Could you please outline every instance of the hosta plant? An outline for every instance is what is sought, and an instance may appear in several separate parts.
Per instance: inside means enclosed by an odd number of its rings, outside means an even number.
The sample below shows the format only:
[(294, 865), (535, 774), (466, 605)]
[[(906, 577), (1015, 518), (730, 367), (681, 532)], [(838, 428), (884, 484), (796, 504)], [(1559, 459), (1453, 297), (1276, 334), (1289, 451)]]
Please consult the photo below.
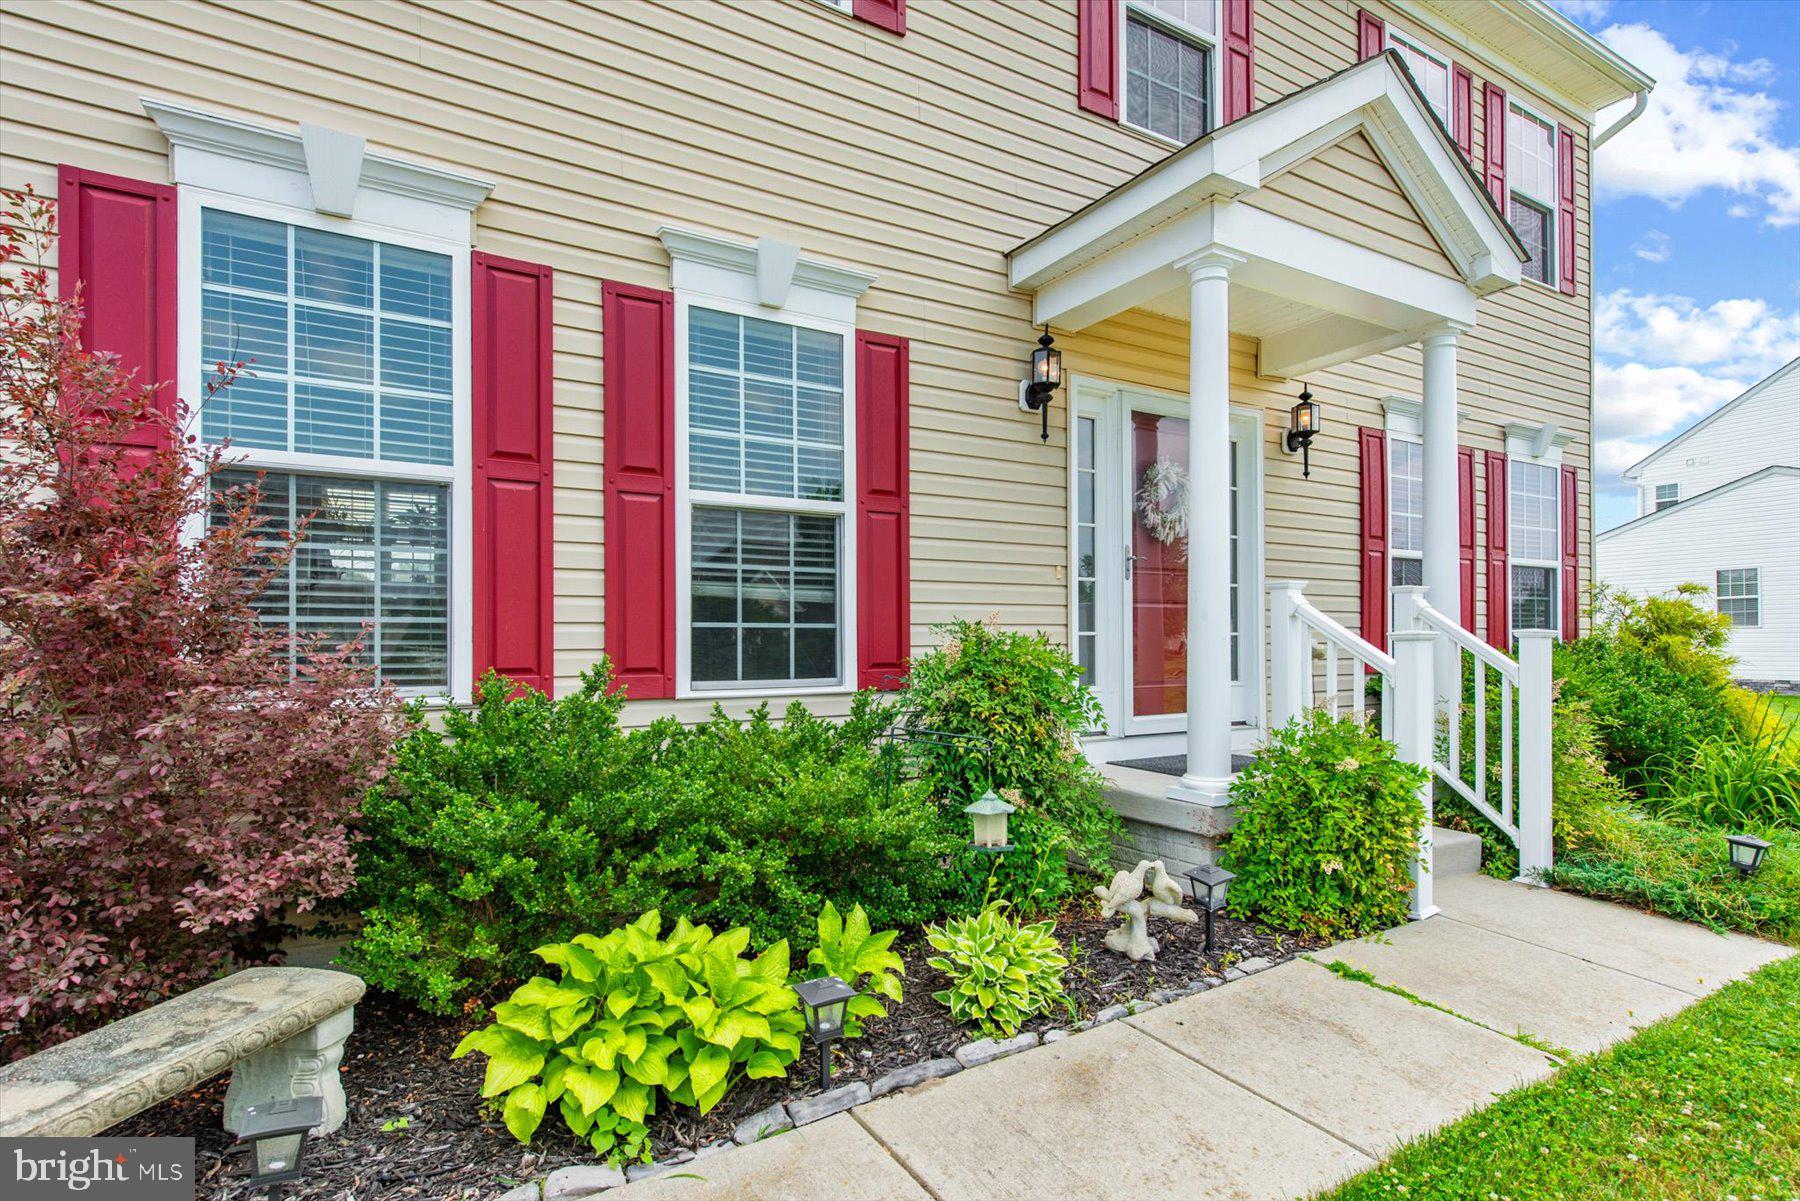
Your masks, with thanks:
[(1048, 920), (1024, 925), (1013, 919), (1003, 903), (992, 903), (973, 917), (950, 920), (926, 930), (927, 940), (939, 953), (926, 961), (949, 978), (951, 987), (934, 994), (958, 1022), (973, 1024), (987, 1037), (1013, 1037), (1026, 1020), (1059, 1002), (1066, 1002), (1061, 979), (1068, 962)]
[(657, 911), (604, 936), (578, 935), (569, 943), (540, 946), (534, 953), (560, 970), (560, 981), (535, 976), (493, 1009), (493, 1023), (464, 1037), (452, 1057), (479, 1050), (489, 1057), (481, 1096), (499, 1101), (508, 1130), (527, 1143), (553, 1105), (571, 1131), (609, 1159), (648, 1159), (646, 1117), (656, 1111), (657, 1094), (705, 1113), (717, 1105), (737, 1079), (782, 1076), (800, 1053), (803, 1023), (794, 991), (788, 987), (789, 949), (781, 940), (754, 959), (744, 958), (750, 935), (743, 927), (718, 934), (681, 918), (664, 940)]
[(866, 913), (858, 903), (845, 919), (828, 900), (818, 919), (818, 945), (808, 952), (808, 963), (821, 970), (820, 975), (836, 976), (859, 991), (847, 1005), (844, 1027), (845, 1038), (860, 1037), (863, 1032), (861, 1019), (885, 1017), (887, 1011), (878, 997), (886, 997), (897, 1003), (903, 1000), (903, 960), (890, 949), (898, 931), (890, 930), (872, 934)]

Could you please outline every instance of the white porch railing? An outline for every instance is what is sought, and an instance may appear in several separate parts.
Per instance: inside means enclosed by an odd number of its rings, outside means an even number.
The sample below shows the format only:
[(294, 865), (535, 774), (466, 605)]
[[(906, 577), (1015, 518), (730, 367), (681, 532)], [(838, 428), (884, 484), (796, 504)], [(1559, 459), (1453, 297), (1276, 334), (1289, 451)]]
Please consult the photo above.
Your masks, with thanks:
[[(1275, 728), (1314, 708), (1368, 721), (1366, 670), (1382, 677), (1379, 733), (1394, 744), (1400, 757), (1427, 770), (1427, 779), (1419, 792), (1426, 816), (1421, 835), (1421, 870), (1415, 871), (1414, 918), (1432, 915), (1432, 780), (1441, 782), (1496, 825), (1519, 848), (1521, 881), (1551, 867), (1551, 633), (1534, 631), (1519, 633), (1521, 657), (1517, 662), (1459, 627), (1428, 604), (1422, 587), (1394, 588), (1396, 615), (1390, 656), (1316, 608), (1306, 597), (1302, 581), (1271, 581), (1271, 722)], [(1473, 659), (1474, 707), (1469, 755), (1461, 754), (1461, 669), (1465, 653)], [(1497, 676), (1500, 738), (1491, 746), (1486, 672)], [(1439, 697), (1435, 664), (1439, 656), (1452, 656), (1458, 671), (1443, 673), (1452, 694)]]
[[(1468, 631), (1429, 604), (1422, 588), (1395, 589), (1395, 629), (1424, 629), (1437, 639), (1437, 655), (1448, 657), (1455, 670), (1439, 673), (1452, 692), (1436, 696), (1434, 724), (1438, 731), (1431, 765), (1436, 778), (1502, 831), (1520, 852), (1520, 880), (1530, 882), (1552, 866), (1551, 654), (1555, 636), (1551, 631), (1519, 631), (1519, 660), (1510, 657)], [(1462, 706), (1465, 663), (1472, 679), (1472, 710), (1467, 750), (1463, 747)], [(1498, 743), (1492, 737), (1488, 672), (1497, 677)]]

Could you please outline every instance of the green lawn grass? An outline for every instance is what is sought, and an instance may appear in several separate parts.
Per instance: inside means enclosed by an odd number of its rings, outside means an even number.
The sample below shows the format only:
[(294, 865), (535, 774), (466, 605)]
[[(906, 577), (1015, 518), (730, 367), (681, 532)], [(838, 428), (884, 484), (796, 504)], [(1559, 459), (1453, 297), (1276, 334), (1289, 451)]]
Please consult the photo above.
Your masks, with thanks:
[(1659, 1201), (1786, 1201), (1800, 1196), (1800, 956), (1769, 966), (1605, 1052), (1579, 1059), (1549, 1079), (1507, 1095), (1488, 1108), (1406, 1147), (1386, 1162), (1326, 1195), (1332, 1201), (1406, 1198), (1410, 1201)]
[(1800, 729), (1800, 696), (1769, 694), (1768, 699), (1772, 711), (1778, 714), (1792, 727)]

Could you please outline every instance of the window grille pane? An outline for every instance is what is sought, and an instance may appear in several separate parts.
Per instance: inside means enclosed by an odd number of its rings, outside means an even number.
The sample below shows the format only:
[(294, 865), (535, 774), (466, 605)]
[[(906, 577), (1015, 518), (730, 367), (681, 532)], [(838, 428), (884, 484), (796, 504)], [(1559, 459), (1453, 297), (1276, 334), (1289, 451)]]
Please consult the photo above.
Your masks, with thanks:
[(1521, 269), (1524, 276), (1545, 283), (1550, 283), (1552, 250), (1551, 245), (1552, 219), (1547, 210), (1514, 195), (1512, 199), (1511, 212), (1512, 223), (1528, 253), (1528, 259)]
[(1734, 626), (1760, 626), (1760, 606), (1759, 569), (1722, 569), (1716, 573), (1716, 586), (1717, 612), (1730, 618)]
[(1516, 559), (1554, 561), (1558, 558), (1558, 494), (1556, 469), (1551, 466), (1514, 460), (1509, 465), (1509, 473), (1511, 554)]
[(1391, 576), (1393, 586), (1419, 586), (1423, 584), (1422, 559), (1414, 557), (1396, 557), (1391, 560)]
[(1398, 51), (1433, 111), (1447, 127), (1449, 122), (1449, 74), (1443, 63), (1400, 36), (1390, 32), (1389, 41), (1392, 48)]
[(1655, 486), (1655, 509), (1659, 510), (1673, 505), (1679, 502), (1679, 483), (1673, 484), (1660, 484)]
[(1215, 0), (1135, 0), (1140, 6), (1154, 10), (1209, 34), (1215, 31)]
[[(298, 520), (310, 520), (291, 558), (255, 605), (264, 620), (303, 638), (318, 633), (336, 646), (365, 630), (364, 654), (388, 682), (405, 689), (439, 691), (448, 689), (448, 486), (268, 473), (263, 478), (257, 512), (268, 520), (260, 542), (273, 549)], [(214, 477), (213, 522), (223, 520), (225, 489), (255, 483), (255, 472), (229, 471)]]
[(1166, 137), (1185, 143), (1205, 134), (1208, 124), (1208, 76), (1210, 61), (1208, 50), (1147, 22), (1132, 18), (1127, 21), (1126, 71), (1127, 79), (1126, 120)]
[(838, 518), (696, 507), (692, 516), (691, 620), (692, 676), (697, 684), (806, 681), (834, 681), (839, 677)]
[(1423, 552), (1423, 460), (1422, 445), (1398, 438), (1389, 440), (1390, 476), (1390, 530), (1393, 550), (1397, 553)]
[[(251, 360), (247, 375), (206, 403), (201, 432), (210, 442), (230, 438), (240, 447), (449, 465), (453, 456), (453, 373), (450, 256), (207, 209), (202, 214), (202, 368), (209, 373), (218, 361)], [(379, 381), (384, 390), (378, 398), (368, 390)]]
[(1543, 122), (1515, 108), (1509, 108), (1507, 128), (1507, 172), (1511, 188), (1546, 206), (1554, 205), (1557, 201), (1554, 144), (1554, 130)]
[(843, 499), (844, 343), (841, 335), (694, 307), (689, 311), (688, 386), (690, 484), (697, 489), (763, 496), (837, 501)]

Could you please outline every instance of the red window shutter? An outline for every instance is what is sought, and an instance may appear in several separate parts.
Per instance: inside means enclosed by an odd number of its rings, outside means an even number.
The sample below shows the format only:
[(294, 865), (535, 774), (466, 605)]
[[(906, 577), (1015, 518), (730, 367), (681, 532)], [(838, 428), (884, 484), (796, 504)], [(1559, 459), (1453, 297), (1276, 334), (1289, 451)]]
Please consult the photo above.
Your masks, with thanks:
[(1574, 134), (1568, 129), (1559, 125), (1557, 133), (1558, 157), (1558, 216), (1557, 220), (1559, 291), (1573, 296), (1576, 292), (1576, 191)]
[(1507, 99), (1504, 90), (1491, 83), (1484, 83), (1485, 147), (1484, 179), (1489, 192), (1503, 216), (1508, 212), (1506, 176), (1506, 153)]
[(1366, 60), (1382, 53), (1385, 48), (1385, 22), (1378, 17), (1364, 10), (1358, 9), (1358, 61)]
[(905, 32), (906, 0), (852, 0), (852, 14), (855, 18), (870, 23), (902, 37)]
[[(116, 355), (135, 386), (159, 385), (154, 408), (166, 418), (176, 418), (177, 333), (177, 213), (175, 188), (66, 166), (58, 169), (58, 288), (61, 298), (72, 298), (80, 281), (84, 317), (80, 342), (89, 351)], [(161, 423), (146, 423), (129, 442), (133, 461), (169, 443), (171, 429)]]
[(857, 565), (858, 687), (896, 689), (901, 686), (910, 656), (909, 342), (904, 338), (858, 330), (856, 363)]
[(1460, 64), (1452, 64), (1451, 111), (1451, 130), (1453, 138), (1466, 160), (1473, 161), (1472, 106), (1472, 74)]
[(1475, 453), (1472, 448), (1458, 448), (1458, 459), (1460, 620), (1464, 629), (1473, 633), (1476, 629), (1476, 529), (1474, 493)]
[(604, 605), (605, 649), (619, 686), (633, 699), (671, 698), (676, 692), (675, 431), (674, 294), (606, 281), (603, 286), (604, 389)]
[(476, 678), (491, 668), (520, 685), (551, 693), (554, 686), (553, 637), (553, 481), (552, 410), (553, 274), (549, 267), (477, 252), (472, 255), (473, 590), (473, 647)]
[(1079, 107), (1115, 121), (1119, 118), (1119, 68), (1117, 39), (1119, 35), (1119, 0), (1078, 0), (1078, 85)]
[(1223, 121), (1229, 123), (1247, 115), (1254, 107), (1254, 0), (1224, 0), (1222, 48), (1223, 54)]
[(1361, 602), (1360, 631), (1364, 639), (1382, 649), (1386, 649), (1389, 620), (1389, 528), (1387, 443), (1385, 430), (1362, 426), (1359, 432), (1361, 500)]
[(1562, 624), (1564, 641), (1574, 641), (1580, 634), (1579, 545), (1579, 492), (1576, 468), (1565, 465), (1561, 471), (1561, 490), (1560, 517)]
[(1505, 454), (1489, 451), (1486, 457), (1486, 503), (1487, 641), (1494, 647), (1509, 652), (1511, 643), (1507, 503), (1508, 498), (1507, 463)]

